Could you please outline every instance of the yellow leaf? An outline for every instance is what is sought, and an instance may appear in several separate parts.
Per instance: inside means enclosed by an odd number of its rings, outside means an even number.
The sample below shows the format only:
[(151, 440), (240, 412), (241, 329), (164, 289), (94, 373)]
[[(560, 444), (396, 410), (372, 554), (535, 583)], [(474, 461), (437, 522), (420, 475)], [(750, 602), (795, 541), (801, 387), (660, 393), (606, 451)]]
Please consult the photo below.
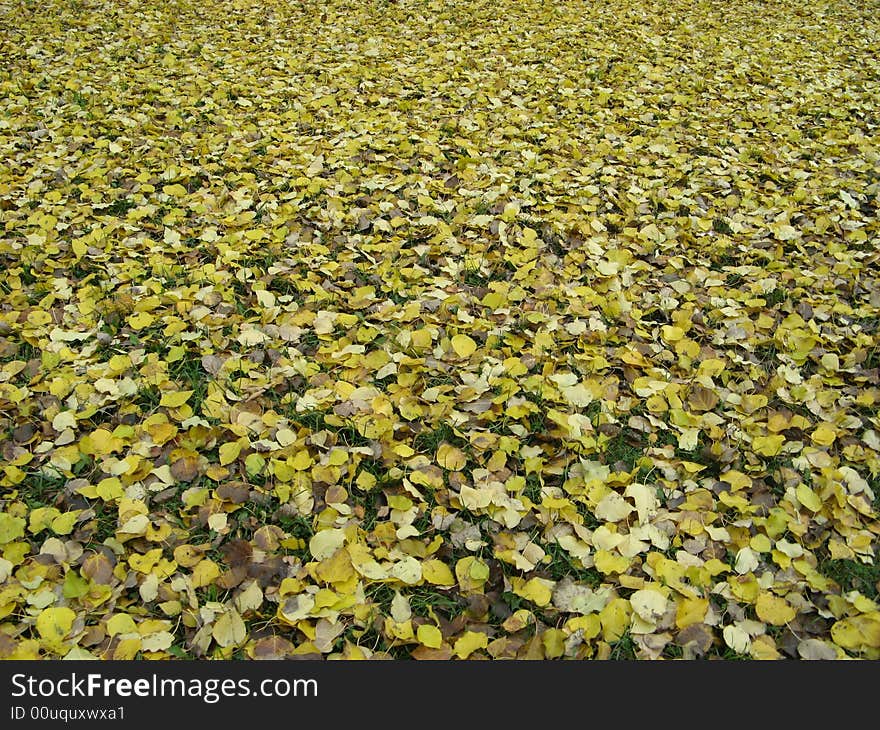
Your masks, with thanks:
[(769, 635), (762, 635), (754, 638), (749, 649), (751, 657), (758, 660), (777, 660), (782, 658), (779, 652), (776, 648), (774, 640)]
[(227, 528), (228, 517), (225, 512), (211, 514), (208, 518), (208, 525), (209, 529), (218, 532), (222, 532)]
[(863, 651), (867, 649), (880, 649), (880, 612), (873, 611), (865, 614), (847, 618), (836, 622), (832, 627), (831, 632), (833, 641), (843, 648), (853, 651)]
[(666, 611), (668, 600), (663, 594), (658, 591), (649, 588), (635, 591), (630, 598), (631, 605), (636, 614), (642, 619), (647, 622), (655, 622), (661, 619)]
[(489, 569), (488, 565), (479, 559), (473, 556), (467, 556), (462, 558), (456, 563), (455, 572), (461, 590), (466, 593), (475, 592), (482, 592), (483, 584), (489, 579)]
[(488, 639), (487, 635), (481, 632), (467, 631), (454, 642), (453, 653), (461, 659), (465, 659), (476, 650), (488, 647)]
[(254, 580), (248, 584), (248, 586), (237, 595), (234, 600), (237, 608), (241, 613), (258, 609), (262, 604), (264, 599), (264, 595), (258, 581)]
[(757, 580), (751, 572), (749, 574), (736, 577), (730, 577), (728, 581), (733, 595), (742, 602), (749, 603), (753, 603), (757, 600), (760, 590)]
[(340, 548), (335, 551), (332, 556), (320, 562), (315, 569), (315, 574), (319, 580), (329, 584), (343, 583), (351, 579), (355, 574), (348, 552), (344, 549)]
[(68, 410), (59, 412), (52, 420), (52, 427), (57, 431), (62, 431), (68, 428), (76, 428), (77, 423), (75, 415), (73, 412)]
[(24, 535), (25, 520), (21, 518), (12, 516), (6, 513), (0, 513), (0, 544), (5, 544), (13, 542)]
[(255, 452), (248, 455), (245, 460), (245, 466), (248, 476), (254, 476), (262, 472), (266, 464), (265, 458), (260, 454)]
[(453, 349), (458, 356), (463, 358), (467, 358), (475, 352), (477, 348), (477, 344), (472, 338), (467, 335), (462, 334), (458, 334), (451, 338), (451, 341)]
[(83, 438), (80, 443), (80, 449), (83, 453), (87, 453), (102, 456), (117, 450), (121, 448), (123, 442), (106, 429), (99, 428), (94, 431)]
[(683, 329), (677, 326), (671, 325), (663, 325), (661, 329), (663, 339), (668, 342), (673, 343), (683, 338), (685, 333)]
[(223, 443), (219, 448), (219, 462), (221, 466), (225, 466), (235, 461), (238, 457), (242, 448), (242, 443), (239, 441)]
[(751, 640), (748, 633), (739, 626), (729, 625), (723, 628), (722, 635), (724, 640), (728, 647), (739, 654), (747, 654), (751, 646)]
[(165, 392), (161, 397), (159, 405), (162, 406), (172, 408), (177, 408), (183, 405), (191, 397), (194, 392), (192, 389), (187, 391), (177, 391)]
[(296, 454), (292, 459), (288, 460), (289, 465), (297, 471), (303, 471), (309, 468), (314, 463), (312, 458), (307, 450), (303, 449)]
[(811, 435), (811, 439), (813, 442), (822, 446), (829, 446), (833, 444), (837, 436), (835, 429), (830, 425), (826, 423), (821, 423), (813, 432)]
[(780, 434), (765, 436), (757, 436), (752, 439), (752, 450), (757, 454), (770, 457), (778, 455), (781, 451), (785, 441), (785, 436)]
[(96, 495), (101, 499), (106, 502), (117, 500), (124, 496), (124, 490), (121, 481), (116, 477), (109, 477), (102, 480), (95, 486)]
[(676, 611), (676, 626), (680, 629), (684, 629), (693, 624), (702, 623), (708, 610), (709, 603), (708, 599), (700, 598), (687, 598), (679, 601)]
[(783, 598), (778, 597), (764, 590), (758, 597), (755, 606), (755, 610), (758, 617), (761, 621), (777, 626), (782, 626), (794, 619), (796, 612), (794, 608)]
[(556, 659), (563, 655), (565, 648), (565, 633), (561, 629), (551, 628), (544, 631), (540, 638), (544, 649), (544, 655), (546, 659)]
[(422, 565), (422, 571), (425, 581), (434, 585), (445, 586), (451, 586), (455, 584), (455, 579), (449, 567), (441, 561), (436, 559), (426, 560)]
[(371, 473), (365, 470), (363, 470), (358, 473), (355, 483), (361, 490), (368, 491), (374, 488), (379, 480)]
[[(331, 466), (340, 466), (346, 463), (348, 459), (346, 452), (342, 449), (337, 448), (330, 452), (328, 461)], [(413, 450), (411, 454), (405, 454), (408, 456), (415, 453)]]
[(783, 241), (791, 240), (800, 236), (801, 234), (791, 225), (783, 223), (774, 223), (770, 227), (776, 238)]
[(619, 640), (626, 632), (630, 624), (630, 618), (632, 609), (629, 601), (622, 598), (616, 598), (611, 601), (603, 608), (599, 614), (599, 619), (601, 624), (603, 639), (607, 642), (613, 642)]
[(137, 654), (142, 648), (142, 640), (140, 637), (124, 638), (117, 644), (113, 652), (112, 659), (118, 661), (130, 661), (134, 659)]
[(183, 185), (179, 184), (172, 184), (163, 186), (163, 193), (170, 196), (177, 197), (182, 197), (187, 195), (187, 190)]
[(594, 564), (597, 570), (604, 574), (619, 573), (625, 572), (630, 567), (630, 562), (628, 559), (605, 550), (598, 550), (594, 558)]
[(295, 442), (297, 437), (295, 432), (288, 428), (280, 428), (275, 435), (275, 439), (281, 447), (285, 447)]
[(71, 533), (80, 513), (80, 509), (75, 511), (68, 512), (57, 517), (51, 522), (51, 528), (54, 533), (60, 535), (67, 535)]
[(139, 331), (149, 326), (154, 322), (154, 318), (148, 312), (138, 312), (128, 317), (127, 322), (134, 330)]
[(219, 646), (224, 647), (241, 645), (245, 640), (247, 636), (247, 632), (246, 627), (239, 613), (234, 608), (228, 608), (216, 621), (212, 629), (212, 636)]
[(30, 510), (28, 528), (31, 533), (36, 534), (45, 529), (47, 529), (53, 520), (60, 516), (60, 511), (54, 507), (41, 507)]
[(146, 652), (154, 652), (163, 651), (169, 648), (174, 643), (174, 635), (167, 631), (158, 631), (144, 636), (141, 641), (141, 649)]
[(198, 563), (193, 570), (191, 580), (194, 588), (206, 587), (219, 577), (220, 573), (219, 567), (216, 563), (209, 559), (205, 558)]
[(274, 294), (267, 290), (257, 290), (255, 293), (258, 303), (263, 307), (268, 308), (274, 307), (276, 303), (276, 299)]
[(412, 625), (412, 621), (409, 619), (399, 622), (389, 618), (385, 618), (385, 631), (395, 637), (404, 641), (409, 642), (415, 638)]
[(156, 445), (162, 445), (178, 434), (178, 428), (173, 424), (169, 423), (157, 423), (151, 426), (147, 429)]
[(825, 353), (820, 359), (822, 366), (826, 369), (832, 372), (837, 372), (840, 368), (840, 364), (838, 356), (833, 353)]
[(137, 514), (127, 519), (118, 529), (118, 533), (123, 533), (131, 535), (141, 535), (145, 533), (150, 523), (149, 516), (142, 514)]
[(36, 619), (36, 629), (40, 636), (49, 648), (57, 649), (61, 644), (62, 640), (67, 636), (71, 629), (76, 616), (74, 611), (66, 607), (51, 607), (44, 609)]
[(345, 542), (345, 532), (341, 529), (326, 529), (318, 532), (310, 539), (309, 546), (309, 550), (312, 556), (316, 560), (324, 560), (332, 556)]
[(109, 636), (115, 636), (116, 634), (137, 633), (137, 625), (129, 614), (123, 613), (117, 613), (107, 620), (106, 625), (106, 631)]
[(179, 565), (186, 568), (193, 567), (199, 563), (205, 557), (202, 551), (191, 545), (187, 544), (183, 544), (176, 547), (173, 552), (174, 559)]
[(225, 479), (230, 475), (230, 470), (223, 466), (215, 464), (209, 466), (205, 471), (205, 476), (214, 481), (219, 482)]
[(419, 642), (426, 647), (437, 649), (442, 645), (442, 634), (436, 626), (429, 624), (423, 624), (418, 627), (416, 635)]
[(801, 483), (796, 487), (796, 495), (799, 502), (804, 506), (814, 512), (819, 512), (822, 507), (822, 501), (814, 491), (805, 484)]
[(436, 458), (438, 465), (449, 471), (458, 471), (464, 468), (467, 462), (467, 458), (464, 452), (448, 443), (444, 442), (438, 448), (437, 454)]
[(742, 489), (752, 486), (752, 478), (739, 471), (733, 470), (731, 471), (727, 471), (718, 478), (723, 482), (727, 482), (732, 490), (736, 492)]
[(585, 641), (597, 637), (601, 630), (601, 622), (598, 614), (592, 614), (568, 619), (565, 624), (566, 629), (573, 633), (576, 631), (583, 631), (583, 637)]
[(418, 350), (424, 350), (431, 347), (432, 341), (431, 331), (426, 328), (422, 328), (414, 331), (411, 334), (411, 345)]
[(635, 509), (621, 495), (616, 492), (609, 492), (606, 496), (601, 499), (594, 509), (594, 513), (597, 518), (604, 521), (616, 523), (628, 517)]
[(411, 620), (412, 612), (408, 598), (397, 591), (395, 591), (390, 606), (391, 617), (394, 622), (401, 623)]
[(520, 578), (514, 577), (512, 580), (513, 592), (518, 595), (532, 602), (541, 607), (549, 606), (552, 596), (552, 590), (555, 583), (547, 579), (536, 577), (526, 581)]
[(420, 582), (422, 578), (422, 570), (421, 563), (413, 557), (407, 556), (395, 563), (390, 570), (390, 575), (395, 578), (408, 585), (414, 585)]

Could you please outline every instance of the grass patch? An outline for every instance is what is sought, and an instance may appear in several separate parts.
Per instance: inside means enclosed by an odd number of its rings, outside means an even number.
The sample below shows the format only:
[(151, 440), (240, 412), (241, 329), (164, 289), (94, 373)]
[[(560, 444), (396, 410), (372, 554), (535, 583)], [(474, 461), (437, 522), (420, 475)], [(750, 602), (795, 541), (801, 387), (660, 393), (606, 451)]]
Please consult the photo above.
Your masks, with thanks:
[(567, 551), (555, 542), (543, 546), (546, 554), (550, 556), (550, 562), (540, 567), (548, 573), (550, 578), (556, 581), (568, 577), (579, 583), (585, 584), (596, 589), (603, 581), (603, 575), (594, 568), (586, 568), (577, 559), (572, 557)]
[(615, 642), (610, 643), (611, 651), (610, 650), (609, 660), (620, 661), (634, 660), (637, 659), (636, 652), (636, 645), (634, 640), (629, 633), (625, 633), (620, 639)]
[(416, 451), (430, 454), (434, 454), (441, 443), (446, 442), (456, 446), (461, 447), (467, 444), (465, 440), (457, 436), (451, 426), (444, 423), (431, 430), (425, 430), (416, 435), (413, 441), (413, 447)]
[(182, 389), (194, 391), (188, 402), (194, 412), (200, 412), (202, 404), (207, 394), (208, 382), (214, 378), (202, 368), (200, 358), (185, 356), (178, 361), (174, 363), (170, 373), (173, 378), (182, 384)]
[(118, 523), (118, 513), (114, 510), (108, 509), (107, 504), (99, 500), (92, 507), (95, 512), (95, 516), (89, 523), (92, 528), (92, 531), (88, 539), (88, 543), (101, 544), (110, 537), (114, 537)]
[(327, 428), (326, 419), (326, 415), (321, 411), (313, 410), (300, 413), (293, 411), (286, 414), (290, 421), (306, 428), (313, 432), (317, 432)]
[(878, 583), (880, 583), (880, 564), (866, 564), (857, 560), (845, 559), (833, 560), (829, 559), (820, 563), (819, 572), (837, 583), (844, 592), (856, 591), (873, 600), (878, 600)]
[(29, 473), (22, 482), (17, 485), (22, 501), (31, 509), (55, 505), (63, 490), (66, 479), (61, 476), (55, 477), (39, 473)]
[(641, 434), (629, 428), (623, 428), (619, 433), (608, 441), (605, 446), (605, 463), (610, 466), (617, 464), (622, 464), (626, 467), (622, 470), (629, 472), (635, 469), (637, 462), (644, 454), (644, 450), (636, 445), (641, 439)]
[(412, 591), (405, 594), (409, 601), (413, 614), (424, 617), (430, 617), (432, 612), (436, 615), (450, 620), (463, 613), (467, 607), (466, 603), (461, 597), (454, 593), (441, 591), (429, 585), (417, 587)]
[(767, 306), (776, 306), (782, 303), (788, 298), (788, 293), (783, 289), (777, 288), (772, 291), (764, 295)]
[(525, 496), (535, 504), (540, 505), (542, 501), (542, 487), (540, 479), (536, 473), (532, 472), (526, 476), (526, 485), (523, 491), (523, 495)]

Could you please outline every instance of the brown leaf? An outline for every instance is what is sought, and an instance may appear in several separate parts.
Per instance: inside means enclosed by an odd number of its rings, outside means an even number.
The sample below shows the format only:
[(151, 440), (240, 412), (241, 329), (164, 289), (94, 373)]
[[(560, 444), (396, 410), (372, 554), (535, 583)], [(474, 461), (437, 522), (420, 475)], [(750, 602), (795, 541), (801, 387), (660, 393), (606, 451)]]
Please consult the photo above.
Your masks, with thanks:
[(29, 443), (34, 437), (37, 432), (36, 426), (30, 423), (26, 423), (13, 430), (13, 439), (17, 444), (22, 445)]
[(647, 634), (635, 636), (635, 643), (639, 647), (638, 654), (639, 658), (653, 660), (659, 659), (668, 643), (671, 641), (672, 637), (669, 633)]
[(85, 559), (82, 565), (81, 571), (84, 577), (97, 584), (104, 585), (108, 585), (112, 583), (114, 578), (113, 571), (114, 563), (105, 553), (101, 552), (92, 555)]
[(254, 544), (257, 548), (266, 552), (273, 552), (278, 550), (280, 540), (286, 537), (285, 533), (278, 527), (274, 525), (267, 525), (258, 529), (254, 534)]
[(277, 556), (260, 563), (252, 563), (247, 566), (247, 576), (256, 579), (259, 583), (261, 588), (266, 588), (279, 578), (280, 576), (285, 575), (289, 566), (285, 563), (281, 557)]
[(250, 492), (250, 487), (246, 484), (242, 482), (227, 482), (220, 485), (216, 490), (216, 494), (219, 499), (236, 504), (244, 503), (248, 500)]
[(452, 656), (451, 647), (445, 646), (435, 649), (420, 645), (411, 651), (412, 658), (417, 660), (440, 661), (450, 660)]
[(216, 376), (223, 364), (224, 360), (221, 358), (215, 355), (208, 354), (203, 356), (201, 359), (202, 368), (209, 374)]
[(798, 647), (798, 654), (802, 660), (834, 660), (838, 658), (837, 652), (830, 643), (818, 639), (812, 638), (801, 641)]
[(0, 660), (2, 660), (10, 658), (17, 648), (18, 644), (13, 637), (5, 633), (0, 633)]
[(249, 656), (255, 660), (279, 660), (288, 658), (293, 654), (295, 647), (288, 639), (280, 636), (272, 636), (257, 640), (248, 650)]
[(688, 403), (692, 410), (699, 412), (710, 411), (715, 408), (720, 401), (719, 396), (713, 391), (701, 385), (697, 384), (690, 387), (688, 399)]
[(711, 628), (703, 623), (696, 623), (687, 627), (678, 633), (675, 640), (676, 645), (682, 647), (690, 658), (698, 658), (706, 654), (713, 644), (713, 634)]
[(519, 637), (502, 636), (490, 642), (487, 648), (489, 655), (496, 659), (513, 659), (517, 656), (525, 641)]
[(226, 590), (230, 590), (241, 584), (248, 576), (247, 566), (241, 565), (232, 568), (228, 571), (224, 572), (215, 580), (215, 584)]
[(170, 468), (171, 474), (177, 481), (190, 483), (200, 475), (200, 460), (198, 455), (186, 455), (173, 462)]
[(241, 539), (238, 539), (227, 542), (221, 549), (226, 563), (233, 567), (243, 566), (251, 562), (253, 554), (253, 548), (249, 542)]

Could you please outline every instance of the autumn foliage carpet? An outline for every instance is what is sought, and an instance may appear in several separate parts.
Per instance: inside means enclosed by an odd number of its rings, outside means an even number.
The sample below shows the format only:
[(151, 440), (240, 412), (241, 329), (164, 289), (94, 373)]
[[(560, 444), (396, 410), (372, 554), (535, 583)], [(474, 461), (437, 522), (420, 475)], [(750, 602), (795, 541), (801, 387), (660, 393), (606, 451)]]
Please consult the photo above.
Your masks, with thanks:
[(880, 199), (880, 11), (874, 1), (494, 0), (1, 1), (0, 19), (0, 657), (136, 659), (392, 658), (715, 659), (880, 658), (877, 549), (880, 484), (878, 222)]

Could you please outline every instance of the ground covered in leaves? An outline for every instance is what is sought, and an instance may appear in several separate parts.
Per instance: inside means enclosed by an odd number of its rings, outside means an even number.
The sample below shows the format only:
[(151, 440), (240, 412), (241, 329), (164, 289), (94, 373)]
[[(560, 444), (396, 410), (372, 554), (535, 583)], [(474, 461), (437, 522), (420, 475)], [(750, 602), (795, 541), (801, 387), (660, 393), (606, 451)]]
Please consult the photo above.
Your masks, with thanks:
[(878, 236), (880, 93), (876, 2), (424, 0), (2, 1), (0, 9), (0, 658), (212, 658), (880, 658), (877, 551), (880, 481)]

